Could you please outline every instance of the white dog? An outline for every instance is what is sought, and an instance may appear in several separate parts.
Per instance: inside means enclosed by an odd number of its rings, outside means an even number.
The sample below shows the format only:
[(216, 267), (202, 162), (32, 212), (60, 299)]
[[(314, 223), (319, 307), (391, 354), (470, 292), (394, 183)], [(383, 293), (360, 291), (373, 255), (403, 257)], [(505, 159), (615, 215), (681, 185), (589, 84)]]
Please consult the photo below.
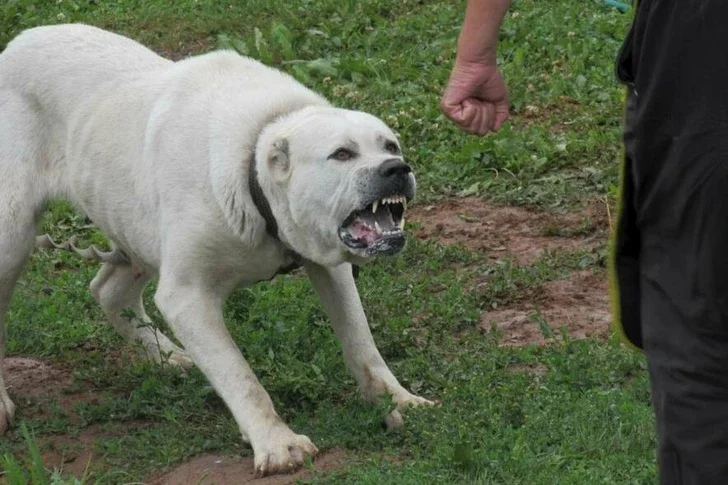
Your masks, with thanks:
[[(34, 245), (34, 231), (45, 200), (67, 197), (107, 235), (114, 245), (108, 254), (90, 248), (86, 254), (105, 261), (89, 288), (116, 329), (129, 340), (140, 342), (150, 357), (182, 365), (197, 364), (226, 403), (254, 451), (256, 472), (263, 474), (291, 471), (318, 452), (308, 437), (294, 433), (278, 416), (270, 399), (227, 332), (222, 315), (222, 303), (235, 287), (269, 279), (290, 265), (302, 264), (321, 298), (343, 348), (344, 359), (366, 399), (373, 401), (388, 392), (399, 408), (430, 402), (406, 391), (385, 364), (373, 341), (352, 275), (352, 266), (384, 254), (395, 254), (405, 246), (404, 212), (415, 191), (414, 176), (402, 158), (396, 136), (379, 118), (360, 112), (338, 109), (285, 74), (232, 52), (217, 52), (172, 63), (129, 39), (88, 26), (66, 25), (25, 30), (0, 55), (0, 329), (0, 360), (5, 348), (3, 316), (24, 263)], [(142, 289), (152, 277), (160, 278), (154, 300), (185, 351), (151, 328), (141, 300)], [(4, 432), (15, 413), (0, 368), (0, 432)], [(54, 245), (49, 238), (40, 238), (39, 244)]]

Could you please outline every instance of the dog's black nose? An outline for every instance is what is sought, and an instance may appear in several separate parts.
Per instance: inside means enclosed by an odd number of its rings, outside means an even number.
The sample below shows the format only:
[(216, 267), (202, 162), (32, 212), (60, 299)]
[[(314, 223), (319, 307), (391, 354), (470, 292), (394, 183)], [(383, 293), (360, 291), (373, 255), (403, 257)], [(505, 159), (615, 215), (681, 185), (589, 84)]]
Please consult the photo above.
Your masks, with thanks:
[(388, 159), (380, 165), (378, 170), (381, 176), (386, 178), (399, 175), (407, 175), (412, 171), (410, 166), (406, 163), (400, 159)]

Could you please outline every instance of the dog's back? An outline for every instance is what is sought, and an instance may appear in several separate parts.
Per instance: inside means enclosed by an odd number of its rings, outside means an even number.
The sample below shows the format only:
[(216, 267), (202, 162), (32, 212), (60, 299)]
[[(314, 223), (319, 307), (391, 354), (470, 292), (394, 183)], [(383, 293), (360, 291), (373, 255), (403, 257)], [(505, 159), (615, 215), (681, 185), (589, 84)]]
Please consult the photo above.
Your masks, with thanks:
[(48, 115), (72, 112), (74, 105), (106, 83), (130, 77), (139, 73), (169, 67), (172, 63), (132, 40), (94, 27), (78, 24), (40, 27), (26, 30), (9, 43), (5, 51), (0, 54), (0, 90), (13, 92), (25, 96)]
[(132, 40), (94, 27), (79, 24), (31, 28), (18, 35), (0, 55), (0, 194), (9, 192), (12, 185), (32, 185), (24, 188), (23, 198), (38, 205), (46, 198), (62, 194), (63, 181), (56, 179), (62, 176), (64, 170), (58, 170), (66, 155), (65, 144), (73, 115), (93, 93), (103, 92), (105, 85), (123, 82), (140, 74), (170, 67), (172, 63)]

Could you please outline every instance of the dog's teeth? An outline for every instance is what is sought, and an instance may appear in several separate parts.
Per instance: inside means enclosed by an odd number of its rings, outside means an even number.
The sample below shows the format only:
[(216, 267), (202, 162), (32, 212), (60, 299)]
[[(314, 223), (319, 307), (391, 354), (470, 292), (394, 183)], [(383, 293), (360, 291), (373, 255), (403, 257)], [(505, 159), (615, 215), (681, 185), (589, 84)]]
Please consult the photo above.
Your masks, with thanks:
[(398, 225), (400, 230), (403, 230), (404, 228), (405, 220), (404, 215), (399, 222), (399, 224)]
[(406, 212), (407, 206), (407, 202), (406, 198), (403, 197), (402, 204), (403, 204), (403, 208)]
[(375, 223), (375, 228), (377, 232), (377, 233), (381, 234), (382, 232), (382, 230), (380, 226), (376, 220)]
[(374, 202), (372, 206), (372, 212), (375, 214), (377, 212), (378, 204), (379, 206), (379, 202), (378, 200)]

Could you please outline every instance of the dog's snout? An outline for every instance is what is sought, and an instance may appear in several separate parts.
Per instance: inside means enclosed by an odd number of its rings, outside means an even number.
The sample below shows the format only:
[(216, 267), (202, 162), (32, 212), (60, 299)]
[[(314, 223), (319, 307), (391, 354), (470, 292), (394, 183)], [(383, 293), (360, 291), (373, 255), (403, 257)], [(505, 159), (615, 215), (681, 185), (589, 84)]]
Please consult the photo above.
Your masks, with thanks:
[(395, 158), (384, 161), (379, 167), (379, 172), (381, 176), (387, 178), (399, 175), (407, 175), (412, 171), (410, 166), (406, 163), (400, 159)]

